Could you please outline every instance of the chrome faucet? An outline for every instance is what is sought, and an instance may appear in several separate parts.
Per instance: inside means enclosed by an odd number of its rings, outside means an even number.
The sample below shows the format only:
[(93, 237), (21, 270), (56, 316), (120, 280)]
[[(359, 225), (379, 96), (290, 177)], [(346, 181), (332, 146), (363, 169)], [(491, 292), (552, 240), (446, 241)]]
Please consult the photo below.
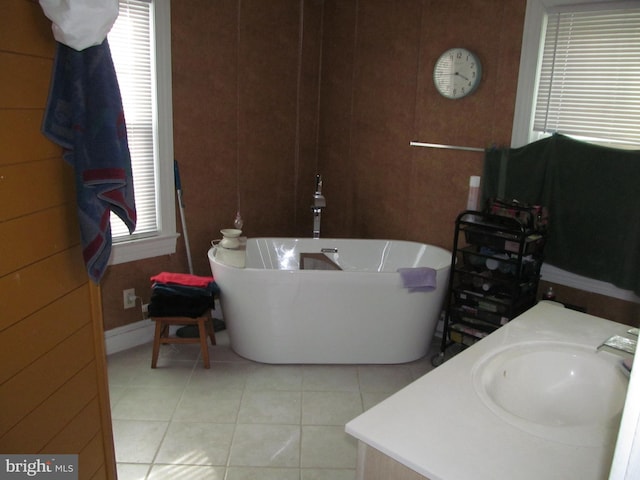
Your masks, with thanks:
[[(636, 348), (638, 341), (635, 339), (624, 337), (620, 335), (613, 335), (606, 340), (596, 348), (597, 352), (606, 347), (616, 350), (621, 351), (628, 353), (632, 355), (635, 354)], [(627, 333), (635, 335), (634, 329), (630, 329)]]
[(316, 176), (316, 183), (315, 192), (313, 196), (313, 204), (311, 205), (311, 209), (313, 213), (313, 238), (315, 239), (320, 238), (320, 229), (322, 209), (326, 207), (326, 200), (322, 193), (322, 176), (318, 174)]

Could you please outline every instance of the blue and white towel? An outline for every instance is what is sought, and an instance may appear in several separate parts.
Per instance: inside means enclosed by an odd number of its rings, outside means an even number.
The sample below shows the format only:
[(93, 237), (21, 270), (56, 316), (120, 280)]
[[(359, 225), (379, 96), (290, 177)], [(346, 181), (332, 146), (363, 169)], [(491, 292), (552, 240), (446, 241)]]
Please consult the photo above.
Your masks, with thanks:
[(124, 222), (131, 233), (136, 229), (136, 214), (130, 154), (121, 95), (107, 39), (102, 44), (79, 51), (58, 42), (53, 68), (50, 90), (42, 127), (42, 131), (45, 136), (65, 149), (64, 159), (74, 167), (79, 220), (84, 258), (90, 278), (98, 284), (106, 269), (111, 251), (110, 211), (114, 211)]

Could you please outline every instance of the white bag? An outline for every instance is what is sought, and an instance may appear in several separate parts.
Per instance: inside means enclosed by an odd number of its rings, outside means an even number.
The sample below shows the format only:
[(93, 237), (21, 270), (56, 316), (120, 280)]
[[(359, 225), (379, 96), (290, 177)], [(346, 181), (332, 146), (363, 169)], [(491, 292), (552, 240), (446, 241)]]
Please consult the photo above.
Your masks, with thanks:
[(118, 17), (119, 7), (118, 0), (38, 0), (46, 16), (53, 22), (52, 29), (54, 37), (57, 41), (77, 50), (83, 50), (89, 47), (101, 44), (104, 40)]

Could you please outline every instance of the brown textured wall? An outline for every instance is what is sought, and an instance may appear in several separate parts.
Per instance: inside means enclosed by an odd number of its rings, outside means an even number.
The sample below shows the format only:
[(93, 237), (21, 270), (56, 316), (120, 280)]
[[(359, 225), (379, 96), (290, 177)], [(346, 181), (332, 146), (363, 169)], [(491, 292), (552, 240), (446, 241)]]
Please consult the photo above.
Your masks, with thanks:
[[(323, 174), (327, 205), (322, 218), (322, 236), (409, 239), (450, 248), (455, 217), (466, 205), (469, 176), (481, 174), (483, 153), (409, 147), (410, 140), (477, 147), (510, 144), (526, 0), (462, 0), (455, 2), (432, 0), (218, 0), (192, 0), (172, 2), (172, 37), (175, 155), (180, 164), (190, 241), (195, 274), (210, 274), (206, 253), (211, 239), (219, 237), (218, 229), (231, 226), (239, 202), (248, 236), (311, 236), (312, 221), (310, 206), (316, 172)], [(188, 271), (183, 242), (179, 238), (177, 254), (111, 267), (102, 283), (106, 329), (141, 320), (140, 309), (122, 310), (122, 289), (134, 287), (148, 301), (148, 277), (161, 270)], [(444, 50), (459, 45), (473, 50), (483, 62), (483, 80), (475, 94), (460, 100), (448, 100), (437, 94), (432, 81), (433, 64)], [(631, 323), (636, 306), (590, 295), (585, 302), (614, 313), (610, 318)], [(566, 294), (582, 301), (582, 293)]]
[[(409, 0), (398, 2), (371, 0), (356, 2), (326, 0), (325, 5), (325, 38), (323, 54), (321, 162), (327, 181), (326, 232), (331, 235), (399, 238), (423, 241), (449, 248), (451, 241), (455, 216), (466, 204), (469, 176), (481, 174), (483, 154), (409, 147), (411, 141), (480, 147), (509, 144), (515, 100), (525, 1), (475, 0), (452, 2)], [(442, 51), (459, 46), (469, 48), (479, 56), (483, 64), (483, 80), (478, 90), (470, 96), (459, 100), (447, 100), (437, 93), (432, 81), (433, 65)]]
[[(219, 229), (231, 227), (239, 204), (245, 222), (244, 231), (249, 236), (295, 236), (311, 230), (310, 203), (317, 159), (318, 92), (322, 11), (322, 0), (242, 0), (227, 0), (212, 2), (208, 0), (172, 2), (172, 54), (175, 157), (179, 163), (184, 196), (186, 219), (195, 274), (211, 275), (206, 254), (212, 239), (220, 238)], [(149, 277), (162, 270), (188, 272), (184, 242), (180, 237), (177, 254), (110, 267), (102, 283), (106, 328), (110, 329), (140, 320), (140, 308), (126, 310), (122, 309), (122, 289), (134, 287), (145, 303), (149, 298)]]

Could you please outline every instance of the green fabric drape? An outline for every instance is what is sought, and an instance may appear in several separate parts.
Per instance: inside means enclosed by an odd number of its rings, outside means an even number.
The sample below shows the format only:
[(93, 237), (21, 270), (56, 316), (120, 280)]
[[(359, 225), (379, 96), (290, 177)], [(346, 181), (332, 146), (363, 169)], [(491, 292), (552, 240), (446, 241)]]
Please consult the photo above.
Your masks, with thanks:
[(483, 199), (494, 197), (547, 206), (549, 210), (549, 227), (545, 255), (546, 262), (559, 268), (587, 277), (611, 283), (620, 288), (640, 293), (640, 151), (631, 151), (597, 146), (557, 134), (516, 149), (495, 149), (486, 152), (482, 190)]

